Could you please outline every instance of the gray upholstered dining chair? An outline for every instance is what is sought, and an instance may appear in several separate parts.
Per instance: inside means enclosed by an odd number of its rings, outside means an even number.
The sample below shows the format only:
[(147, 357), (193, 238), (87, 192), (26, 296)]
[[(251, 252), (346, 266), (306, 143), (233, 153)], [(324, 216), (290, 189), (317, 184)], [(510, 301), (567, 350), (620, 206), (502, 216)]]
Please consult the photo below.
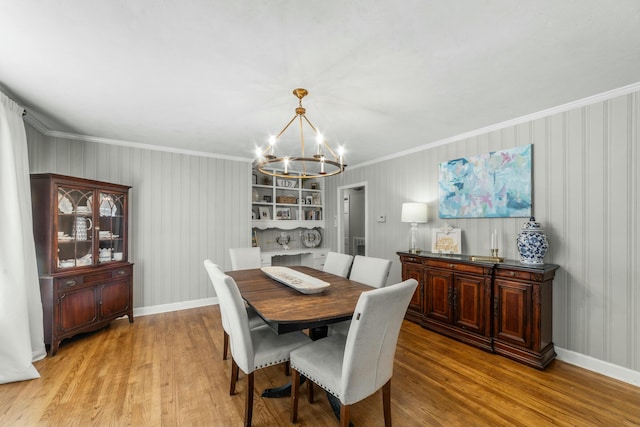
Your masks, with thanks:
[[(228, 352), (229, 332), (230, 328), (228, 320), (221, 304), (219, 304), (223, 329), (223, 360), (227, 360)], [(250, 328), (265, 327), (269, 327), (252, 308), (245, 306), (249, 321)], [(209, 276), (211, 284), (213, 285), (215, 290), (214, 280), (212, 274), (215, 269), (221, 272), (223, 272), (218, 265), (209, 260), (205, 260), (204, 263), (205, 268)]]
[(388, 277), (392, 262), (386, 259), (356, 255), (354, 259), (350, 274), (349, 279), (377, 288), (385, 286)]
[(329, 252), (326, 257), (323, 269), (323, 271), (337, 275), (345, 278), (348, 276), (350, 268), (352, 263), (353, 257), (352, 255), (335, 252)]
[(309, 403), (313, 402), (313, 382), (336, 397), (340, 402), (340, 426), (349, 426), (349, 407), (383, 388), (383, 410), (386, 427), (391, 427), (390, 387), (397, 341), (406, 310), (418, 283), (412, 278), (398, 284), (362, 293), (356, 306), (350, 328), (347, 335), (336, 334), (310, 343), (292, 351), (290, 355), (290, 362), (292, 370), (292, 422), (297, 423), (298, 398), (300, 374), (307, 378), (308, 396)]
[(261, 247), (248, 247), (244, 248), (230, 248), (229, 250), (232, 266), (232, 270), (238, 270), (259, 268), (262, 267), (261, 251)]
[(254, 372), (259, 369), (289, 361), (290, 351), (310, 342), (310, 337), (299, 331), (278, 335), (268, 327), (250, 328), (248, 316), (242, 297), (235, 281), (209, 260), (204, 261), (220, 301), (221, 309), (225, 313), (229, 328), (230, 344), (232, 360), (232, 371), (230, 387), (230, 395), (234, 395), (240, 368), (246, 374), (245, 426), (251, 426), (253, 404), (254, 386)]
[[(379, 288), (385, 286), (389, 273), (392, 262), (386, 259), (371, 257), (357, 255), (354, 259), (348, 279), (359, 282), (372, 287)], [(346, 335), (349, 329), (350, 321), (345, 321), (330, 325), (329, 324), (328, 335), (339, 334)]]

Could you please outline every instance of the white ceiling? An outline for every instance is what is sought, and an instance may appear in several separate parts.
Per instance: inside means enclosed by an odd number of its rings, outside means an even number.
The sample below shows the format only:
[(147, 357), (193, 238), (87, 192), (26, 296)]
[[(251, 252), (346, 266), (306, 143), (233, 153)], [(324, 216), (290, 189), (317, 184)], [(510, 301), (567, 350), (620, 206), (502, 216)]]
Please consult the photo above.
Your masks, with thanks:
[(295, 87), (306, 87), (310, 93), (303, 101), (309, 118), (333, 145), (344, 145), (348, 164), (354, 165), (631, 84), (640, 82), (640, 0), (561, 0), (376, 0), (252, 0), (102, 0), (70, 1), (0, 0), (0, 89), (26, 107), (30, 116), (51, 131), (247, 158), (294, 115), (297, 99), (291, 94)]

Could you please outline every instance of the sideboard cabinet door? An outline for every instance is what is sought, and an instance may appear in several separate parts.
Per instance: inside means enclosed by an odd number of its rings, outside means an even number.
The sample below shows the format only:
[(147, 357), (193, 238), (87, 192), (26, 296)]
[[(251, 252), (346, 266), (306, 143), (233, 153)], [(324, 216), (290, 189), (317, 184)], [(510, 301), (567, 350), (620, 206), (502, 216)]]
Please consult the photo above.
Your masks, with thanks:
[(552, 339), (552, 282), (558, 265), (531, 266), (497, 264), (495, 268), (494, 289), (494, 352), (539, 369), (545, 368), (556, 356)]

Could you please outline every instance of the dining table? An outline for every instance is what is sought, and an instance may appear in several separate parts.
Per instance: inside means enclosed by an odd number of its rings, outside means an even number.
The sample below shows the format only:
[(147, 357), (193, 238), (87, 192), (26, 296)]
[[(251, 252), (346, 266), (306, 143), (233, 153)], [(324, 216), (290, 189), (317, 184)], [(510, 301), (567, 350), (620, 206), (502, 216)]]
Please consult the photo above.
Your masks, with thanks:
[[(305, 294), (272, 278), (261, 269), (234, 270), (226, 273), (234, 279), (245, 302), (278, 334), (282, 334), (295, 331), (309, 329), (311, 334), (316, 333), (331, 324), (351, 319), (361, 293), (373, 289), (369, 286), (320, 270), (304, 266), (287, 266), (286, 268), (302, 273), (329, 284), (330, 285), (317, 293)], [(312, 336), (313, 340), (321, 336)]]
[[(372, 290), (370, 286), (320, 270), (304, 266), (286, 266), (288, 268), (330, 284), (320, 292), (308, 294), (301, 292), (278, 281), (268, 275), (261, 268), (229, 271), (225, 273), (234, 279), (245, 302), (278, 334), (308, 329), (310, 337), (315, 340), (326, 336), (329, 324), (351, 320), (361, 293)], [(261, 397), (274, 398), (290, 396), (291, 383), (280, 387), (264, 390)], [(339, 419), (340, 403), (334, 396), (327, 392), (327, 397), (335, 415)]]

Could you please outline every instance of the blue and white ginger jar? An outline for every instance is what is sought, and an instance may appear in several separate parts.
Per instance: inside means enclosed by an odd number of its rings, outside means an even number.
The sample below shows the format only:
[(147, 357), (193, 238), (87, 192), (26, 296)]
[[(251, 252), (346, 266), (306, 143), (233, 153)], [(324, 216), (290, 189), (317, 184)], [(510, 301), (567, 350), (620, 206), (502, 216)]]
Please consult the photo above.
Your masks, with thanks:
[(534, 217), (531, 217), (528, 221), (523, 224), (521, 231), (518, 235), (516, 240), (518, 249), (520, 256), (520, 262), (527, 264), (544, 264), (543, 259), (549, 247), (548, 240), (541, 227), (540, 223), (536, 222)]

